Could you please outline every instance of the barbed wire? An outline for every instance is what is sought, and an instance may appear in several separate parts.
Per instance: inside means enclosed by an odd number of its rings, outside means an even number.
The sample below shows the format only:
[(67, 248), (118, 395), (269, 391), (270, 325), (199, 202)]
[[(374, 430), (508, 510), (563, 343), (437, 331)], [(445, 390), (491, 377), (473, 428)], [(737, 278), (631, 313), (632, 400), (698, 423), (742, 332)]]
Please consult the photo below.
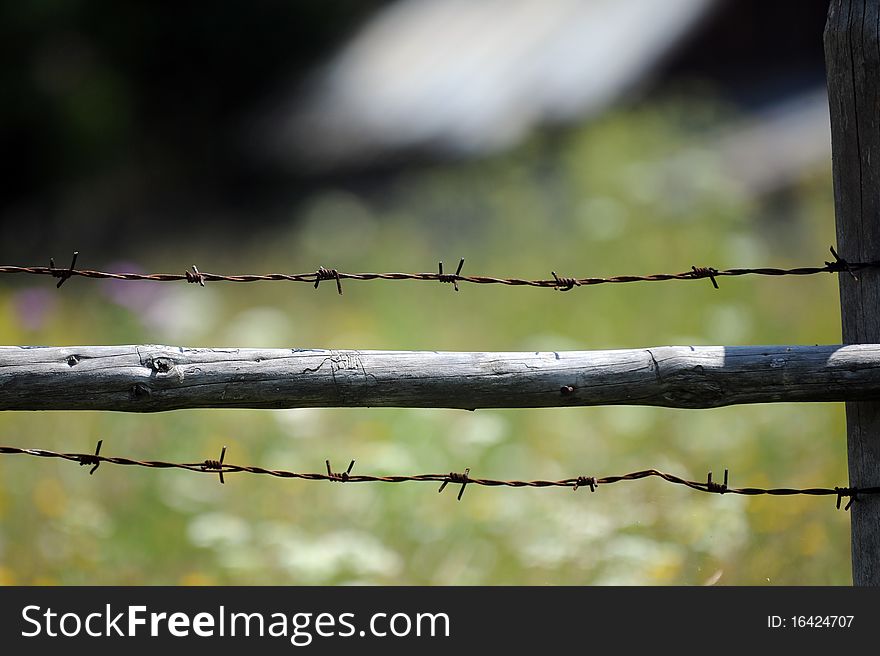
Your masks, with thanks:
[(149, 460), (145, 461), (122, 457), (100, 455), (103, 440), (99, 440), (94, 453), (63, 453), (40, 449), (30, 449), (0, 445), (0, 455), (23, 455), (42, 458), (55, 458), (76, 462), (81, 466), (91, 466), (89, 474), (94, 474), (102, 463), (160, 469), (178, 469), (201, 473), (217, 474), (221, 483), (225, 483), (224, 474), (245, 473), (312, 481), (328, 481), (342, 483), (385, 483), (426, 482), (441, 483), (438, 492), (442, 492), (449, 483), (462, 485), (456, 498), (460, 501), (467, 485), (492, 487), (529, 488), (568, 487), (574, 490), (588, 486), (593, 493), (600, 486), (626, 481), (656, 478), (701, 492), (718, 494), (787, 496), (798, 495), (821, 496), (836, 496), (836, 508), (840, 508), (842, 498), (849, 498), (843, 510), (848, 510), (860, 495), (880, 494), (880, 487), (784, 488), (728, 487), (729, 471), (725, 469), (722, 484), (712, 480), (712, 472), (708, 473), (706, 481), (694, 481), (653, 469), (649, 469), (620, 475), (599, 477), (582, 475), (558, 480), (503, 480), (471, 477), (469, 468), (459, 472), (380, 476), (351, 473), (356, 462), (352, 460), (344, 472), (333, 471), (329, 460), (325, 461), (326, 473), (308, 473), (232, 464), (225, 462), (227, 447), (223, 447), (218, 460), (208, 459), (199, 462), (183, 463)]
[(407, 280), (451, 283), (457, 292), (459, 283), (488, 284), (550, 288), (560, 291), (569, 291), (577, 287), (605, 284), (709, 279), (717, 290), (719, 278), (749, 275), (772, 276), (797, 276), (845, 272), (857, 279), (856, 272), (866, 269), (880, 268), (880, 262), (849, 262), (838, 255), (832, 246), (833, 261), (825, 261), (824, 265), (784, 269), (767, 267), (719, 269), (709, 266), (692, 266), (691, 270), (678, 273), (661, 273), (645, 275), (619, 275), (608, 277), (563, 277), (552, 271), (552, 279), (503, 278), (478, 275), (461, 275), (465, 260), (461, 258), (455, 273), (444, 273), (443, 262), (438, 263), (438, 273), (348, 273), (320, 266), (315, 272), (292, 274), (279, 273), (226, 275), (199, 271), (196, 265), (181, 274), (108, 272), (75, 268), (79, 253), (74, 251), (70, 267), (58, 269), (51, 257), (49, 267), (0, 265), (0, 274), (24, 274), (58, 277), (57, 288), (73, 277), (127, 281), (175, 282), (184, 281), (205, 286), (205, 282), (228, 282), (243, 283), (273, 281), (312, 283), (317, 290), (321, 281), (335, 281), (338, 293), (342, 295), (342, 280), (372, 281), (377, 280)]

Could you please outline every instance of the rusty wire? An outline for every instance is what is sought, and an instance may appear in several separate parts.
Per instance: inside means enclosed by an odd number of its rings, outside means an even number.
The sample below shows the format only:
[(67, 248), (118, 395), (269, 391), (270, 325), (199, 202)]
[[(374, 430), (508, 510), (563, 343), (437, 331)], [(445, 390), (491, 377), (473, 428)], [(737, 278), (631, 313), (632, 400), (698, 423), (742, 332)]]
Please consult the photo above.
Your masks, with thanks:
[(706, 481), (694, 481), (653, 469), (644, 470), (621, 475), (598, 477), (582, 475), (558, 480), (502, 480), (471, 477), (469, 468), (459, 472), (380, 476), (351, 473), (356, 461), (352, 459), (346, 471), (334, 473), (329, 460), (325, 461), (327, 473), (308, 473), (232, 464), (224, 461), (227, 448), (223, 446), (219, 460), (207, 459), (200, 462), (182, 463), (149, 460), (145, 461), (122, 457), (100, 455), (102, 441), (98, 441), (95, 453), (62, 453), (41, 449), (29, 449), (0, 445), (0, 455), (24, 455), (43, 458), (58, 458), (91, 467), (90, 474), (94, 474), (102, 463), (160, 469), (180, 469), (194, 472), (218, 474), (221, 483), (225, 483), (224, 474), (237, 473), (261, 474), (281, 478), (348, 483), (379, 483), (432, 482), (441, 484), (438, 492), (442, 492), (448, 484), (461, 484), (457, 499), (461, 499), (467, 485), (490, 487), (531, 488), (566, 487), (574, 489), (589, 487), (594, 493), (597, 487), (620, 482), (654, 478), (702, 492), (717, 494), (789, 496), (794, 495), (835, 496), (838, 510), (844, 497), (849, 499), (844, 509), (849, 510), (852, 504), (862, 495), (880, 494), (880, 487), (788, 488), (758, 488), (750, 487), (736, 488), (728, 486), (728, 469), (724, 473), (723, 483), (712, 481), (712, 472), (708, 473)]
[(591, 277), (577, 278), (559, 276), (554, 270), (550, 279), (503, 278), (478, 275), (461, 275), (465, 259), (461, 259), (455, 273), (444, 273), (441, 261), (437, 272), (415, 273), (347, 273), (321, 266), (314, 272), (294, 274), (283, 273), (226, 275), (199, 271), (196, 265), (180, 274), (108, 272), (74, 268), (79, 253), (75, 251), (69, 268), (57, 268), (51, 258), (49, 267), (0, 265), (0, 274), (18, 274), (47, 275), (58, 279), (57, 288), (72, 277), (129, 281), (173, 282), (184, 281), (205, 286), (205, 282), (233, 282), (244, 283), (266, 281), (281, 281), (311, 283), (317, 289), (321, 281), (335, 280), (338, 293), (342, 294), (342, 280), (372, 281), (377, 280), (410, 280), (452, 283), (455, 290), (459, 290), (458, 283), (493, 284), (550, 288), (560, 291), (569, 291), (576, 287), (604, 284), (677, 280), (694, 280), (709, 279), (717, 290), (719, 278), (749, 275), (772, 276), (798, 276), (845, 272), (857, 279), (856, 272), (866, 269), (880, 268), (880, 262), (850, 262), (840, 257), (832, 246), (831, 251), (835, 261), (825, 261), (823, 266), (802, 267), (786, 269), (768, 267), (719, 269), (707, 266), (692, 266), (690, 270), (678, 273), (661, 273), (646, 275), (619, 275), (608, 277)]

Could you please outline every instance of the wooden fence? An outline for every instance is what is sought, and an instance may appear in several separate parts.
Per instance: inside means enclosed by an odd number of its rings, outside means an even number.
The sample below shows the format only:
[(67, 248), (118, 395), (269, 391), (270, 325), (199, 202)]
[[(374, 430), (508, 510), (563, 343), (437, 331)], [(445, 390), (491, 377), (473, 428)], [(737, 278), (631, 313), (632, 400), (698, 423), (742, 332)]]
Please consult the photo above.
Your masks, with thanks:
[[(207, 349), (158, 346), (0, 347), (0, 410), (84, 409), (147, 412), (200, 407), (290, 408), (295, 407), (386, 406), (462, 408), (576, 406), (620, 404), (705, 408), (744, 403), (846, 401), (850, 487), (869, 488), (880, 485), (880, 273), (875, 266), (848, 273), (839, 272), (843, 346), (660, 347), (592, 352), (465, 353), (292, 349)], [(880, 263), (880, 0), (832, 0), (825, 32), (825, 43), (833, 153), (833, 172), (839, 261)], [(851, 507), (853, 578), (855, 585), (880, 585), (880, 497), (862, 496)], [(340, 274), (321, 269), (313, 282), (335, 279), (341, 294)], [(207, 278), (194, 269), (185, 279), (203, 284)], [(718, 271), (694, 269), (694, 277), (710, 277)], [(559, 278), (543, 286), (579, 283)], [(68, 275), (53, 269), (48, 272), (66, 281)], [(455, 282), (456, 276), (446, 274), (440, 282)]]

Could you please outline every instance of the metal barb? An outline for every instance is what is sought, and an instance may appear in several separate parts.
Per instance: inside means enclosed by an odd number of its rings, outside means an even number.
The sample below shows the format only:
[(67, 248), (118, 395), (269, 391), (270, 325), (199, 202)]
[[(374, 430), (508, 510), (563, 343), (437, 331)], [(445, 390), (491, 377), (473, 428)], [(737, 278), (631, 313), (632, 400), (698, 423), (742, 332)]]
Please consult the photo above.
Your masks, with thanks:
[(318, 288), (319, 284), (322, 280), (331, 280), (335, 279), (337, 288), (339, 295), (343, 294), (339, 272), (335, 269), (327, 269), (321, 265), (313, 276), (315, 276), (314, 287), (316, 289)]
[(219, 460), (205, 460), (201, 466), (204, 471), (211, 471), (215, 470), (218, 471), (220, 483), (225, 484), (223, 473), (224, 473), (224, 461), (227, 447), (223, 445)]
[(572, 289), (576, 286), (580, 286), (580, 282), (576, 278), (559, 277), (555, 271), (551, 271), (556, 283), (554, 287), (557, 291), (568, 291)]
[(325, 461), (328, 479), (335, 482), (345, 482), (349, 480), (350, 474), (356, 461), (353, 458), (345, 472), (337, 473), (333, 472), (330, 463), (329, 459)]
[(854, 502), (858, 501), (858, 493), (855, 491), (853, 491), (850, 496), (850, 498), (848, 502), (844, 508), (845, 511), (849, 511)]
[(844, 271), (850, 274), (854, 280), (858, 281), (858, 278), (852, 269), (852, 267), (848, 261), (838, 255), (838, 254), (832, 245), (829, 250), (835, 259), (834, 262), (825, 261), (828, 272), (840, 272)]
[(708, 473), (706, 485), (706, 491), (714, 493), (725, 494), (728, 490), (728, 470), (725, 468), (724, 477), (724, 481), (721, 485), (712, 481), (712, 471)]
[(192, 266), (192, 271), (186, 271), (184, 272), (186, 279), (188, 283), (198, 283), (200, 286), (205, 287), (204, 275), (198, 270), (196, 265), (194, 263)]
[(87, 465), (92, 465), (92, 469), (88, 472), (92, 476), (101, 464), (100, 453), (103, 440), (98, 440), (94, 455), (82, 455), (78, 457), (80, 466)]
[(438, 493), (442, 492), (448, 483), (461, 483), (461, 487), (456, 499), (460, 501), (467, 485), (471, 481), (469, 478), (469, 468), (466, 468), (463, 473), (450, 472), (439, 488)]
[(857, 499), (858, 493), (858, 488), (840, 487), (835, 487), (834, 490), (837, 495), (836, 506), (838, 510), (840, 509), (842, 497), (849, 497), (849, 500), (843, 510), (849, 511), (853, 503), (859, 499)]
[(597, 485), (597, 481), (595, 477), (579, 476), (576, 480), (573, 486), (573, 491), (577, 491), (578, 488), (584, 486), (590, 486), (591, 492), (595, 492), (595, 488)]
[(457, 268), (455, 274), (444, 274), (442, 260), (438, 264), (438, 273), (437, 278), (440, 282), (447, 283), (452, 283), (455, 291), (458, 292), (459, 288), (457, 282), (458, 280), (465, 261), (464, 258), (461, 258)]
[(712, 267), (702, 267), (692, 266), (692, 270), (695, 278), (710, 278), (714, 288), (719, 289), (715, 276), (718, 275), (719, 271)]
[(50, 258), (50, 268), (52, 277), (60, 278), (55, 288), (60, 288), (74, 273), (76, 263), (78, 256), (78, 251), (74, 251), (72, 257), (71, 263), (68, 269), (61, 271), (55, 269), (55, 265), (54, 258)]

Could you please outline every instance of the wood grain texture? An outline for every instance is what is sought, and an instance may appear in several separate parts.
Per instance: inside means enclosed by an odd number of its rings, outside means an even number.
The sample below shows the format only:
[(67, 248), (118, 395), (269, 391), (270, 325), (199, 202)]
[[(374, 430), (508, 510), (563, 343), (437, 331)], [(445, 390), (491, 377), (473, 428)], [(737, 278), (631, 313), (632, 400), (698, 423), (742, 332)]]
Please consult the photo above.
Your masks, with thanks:
[[(833, 173), (838, 252), (842, 258), (852, 261), (880, 261), (880, 105), (880, 0), (832, 0), (824, 37), (831, 122)], [(843, 342), (847, 344), (877, 343), (880, 339), (880, 276), (876, 270), (863, 270), (855, 277), (843, 274), (839, 275)], [(847, 422), (850, 486), (880, 486), (880, 401), (847, 403)], [(880, 585), (880, 499), (869, 497), (854, 504), (851, 509), (853, 577), (855, 585)]]
[(0, 347), (0, 410), (107, 410), (149, 412), (189, 408), (228, 407), (267, 408), (385, 406), (477, 409), (492, 408), (610, 405), (643, 405), (682, 408), (708, 408), (747, 403), (880, 399), (880, 345), (838, 346), (661, 347), (599, 351), (499, 353), (278, 349), (190, 348), (147, 345), (121, 346), (43, 347)]

